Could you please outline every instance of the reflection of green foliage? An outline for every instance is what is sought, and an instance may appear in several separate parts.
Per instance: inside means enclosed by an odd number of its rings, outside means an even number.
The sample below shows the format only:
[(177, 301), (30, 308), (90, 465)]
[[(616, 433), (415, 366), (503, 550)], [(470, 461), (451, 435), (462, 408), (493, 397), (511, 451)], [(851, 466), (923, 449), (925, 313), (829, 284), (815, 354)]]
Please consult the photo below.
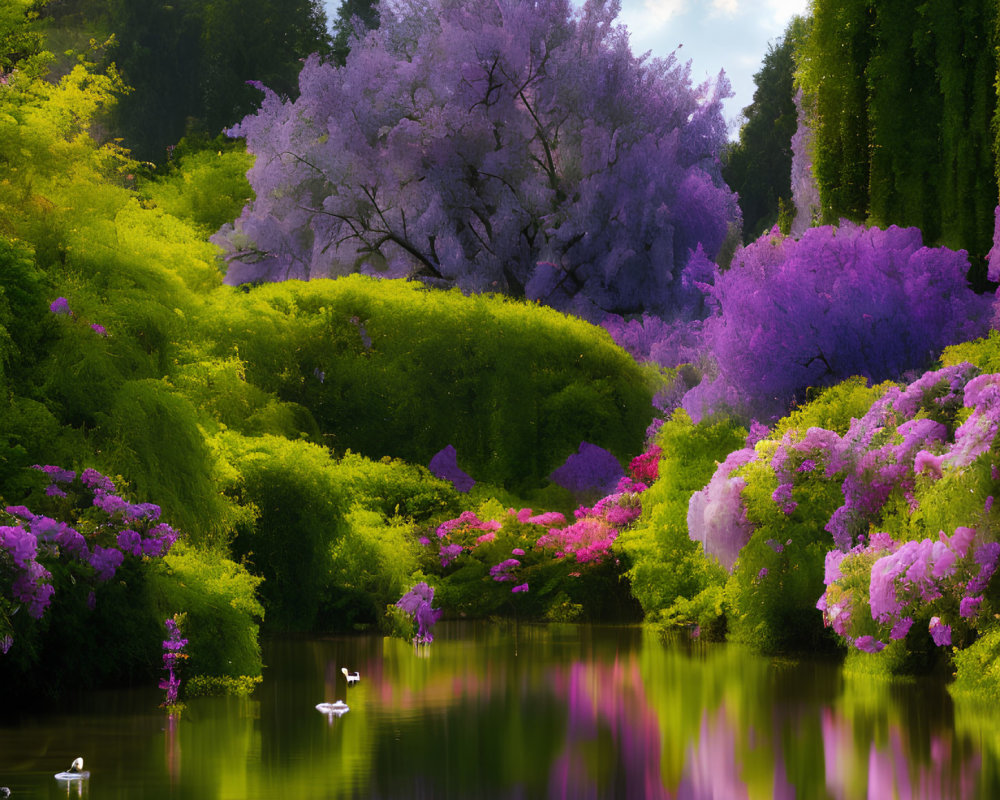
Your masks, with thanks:
[[(705, 559), (699, 545), (689, 538), (687, 526), (688, 501), (693, 492), (700, 490), (708, 483), (718, 463), (730, 452), (743, 446), (746, 431), (735, 422), (723, 421), (694, 425), (685, 412), (679, 411), (660, 428), (656, 443), (664, 450), (659, 467), (659, 478), (642, 496), (643, 514), (631, 529), (620, 536), (616, 544), (628, 555), (632, 565), (628, 573), (634, 594), (648, 616), (669, 608), (679, 598), (692, 599), (711, 584), (721, 584), (725, 576), (719, 567)], [(684, 619), (685, 624), (696, 620)]]
[(257, 638), (257, 623), (265, 614), (255, 594), (261, 580), (249, 574), (245, 568), (215, 553), (194, 549), (179, 541), (157, 567), (149, 579), (150, 593), (160, 617), (182, 608), (186, 614), (185, 636), (189, 641), (186, 651), (190, 657), (186, 673), (235, 678), (259, 675), (262, 666), (260, 648)]
[(222, 677), (199, 675), (195, 675), (185, 682), (184, 691), (185, 696), (190, 698), (208, 696), (250, 696), (263, 680), (261, 676)]

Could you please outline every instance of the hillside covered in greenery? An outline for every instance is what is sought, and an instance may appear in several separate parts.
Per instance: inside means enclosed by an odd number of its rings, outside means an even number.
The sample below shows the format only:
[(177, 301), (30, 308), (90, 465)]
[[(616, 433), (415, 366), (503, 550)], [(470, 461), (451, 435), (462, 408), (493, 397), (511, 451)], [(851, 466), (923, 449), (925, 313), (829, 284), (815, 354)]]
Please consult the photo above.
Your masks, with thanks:
[[(258, 23), (208, 0), (156, 7), (162, 23), (129, 16), (127, 4), (14, 0), (0, 10), (0, 677), (34, 695), (157, 678), (167, 618), (181, 620), (193, 674), (224, 680), (261, 674), (260, 633), (382, 629), (429, 642), (438, 615), (564, 621), (641, 621), (690, 636), (745, 642), (765, 652), (844, 652), (858, 669), (903, 672), (957, 668), (959, 686), (987, 689), (997, 666), (997, 521), (1000, 354), (987, 255), (997, 194), (992, 140), (944, 135), (925, 163), (952, 165), (920, 185), (882, 176), (901, 146), (885, 127), (881, 95), (865, 110), (880, 149), (870, 165), (871, 197), (846, 201), (834, 144), (826, 124), (837, 96), (817, 76), (839, 33), (824, 2), (795, 25), (758, 80), (779, 86), (751, 110), (739, 143), (727, 143), (720, 105), (726, 79), (696, 88), (682, 63), (633, 57), (613, 3), (508, 4), (494, 12), (470, 4), (429, 1), (357, 10), (365, 24), (333, 41), (315, 4), (262, 3)], [(758, 193), (749, 228), (751, 186), (797, 168), (756, 131), (767, 114), (780, 115), (786, 143), (810, 138), (822, 213), (797, 237), (763, 223), (794, 211), (793, 181)], [(198, 79), (163, 92), (160, 55), (198, 41)], [(882, 19), (864, 37), (873, 81), (896, 41)], [(253, 37), (278, 9), (289, 24), (283, 51)], [(971, 208), (960, 203), (971, 164), (991, 177)], [(982, 105), (980, 72), (998, 73), (969, 50), (969, 89)], [(940, 219), (902, 198), (942, 196)], [(149, 112), (160, 101), (192, 124), (166, 123)], [(915, 64), (948, 52), (915, 40)], [(961, 23), (996, 27), (995, 7)], [(928, 93), (925, 104), (950, 118), (950, 103)]]

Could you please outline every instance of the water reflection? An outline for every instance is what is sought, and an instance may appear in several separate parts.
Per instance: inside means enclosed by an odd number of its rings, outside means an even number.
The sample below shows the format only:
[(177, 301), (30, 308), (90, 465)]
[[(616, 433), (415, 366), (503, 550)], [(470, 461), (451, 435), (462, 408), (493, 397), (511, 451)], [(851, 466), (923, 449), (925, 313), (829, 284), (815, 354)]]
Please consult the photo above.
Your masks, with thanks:
[[(418, 652), (406, 643), (374, 637), (269, 642), (264, 681), (252, 699), (210, 698), (192, 700), (181, 718), (163, 715), (154, 692), (125, 692), (84, 699), (73, 712), (0, 721), (0, 784), (34, 797), (63, 797), (69, 790), (106, 798), (273, 798), (668, 798), (672, 800), (733, 800), (825, 798), (832, 800), (991, 798), (999, 796), (1000, 718), (984, 705), (955, 706), (940, 684), (849, 682), (832, 663), (768, 661), (731, 646), (665, 645), (636, 628), (554, 626), (441, 625), (433, 646)], [(80, 753), (94, 772), (88, 786), (57, 786), (51, 775)], [(344, 699), (351, 711), (341, 716), (319, 714), (315, 705)], [(348, 686), (341, 669), (360, 670), (361, 682)]]

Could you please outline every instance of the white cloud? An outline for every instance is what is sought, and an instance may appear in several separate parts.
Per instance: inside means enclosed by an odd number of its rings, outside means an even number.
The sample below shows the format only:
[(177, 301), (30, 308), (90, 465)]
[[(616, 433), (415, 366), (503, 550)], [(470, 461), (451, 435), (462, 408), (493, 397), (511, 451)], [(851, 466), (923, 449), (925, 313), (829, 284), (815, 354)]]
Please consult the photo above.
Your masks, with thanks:
[(740, 4), (739, 0), (711, 0), (713, 14), (731, 17), (735, 17), (740, 11)]
[(632, 13), (632, 21), (635, 26), (634, 30), (653, 29), (660, 29), (671, 19), (687, 11), (689, 4), (688, 0), (643, 0), (642, 8)]
[(809, 0), (765, 0), (766, 12), (760, 16), (762, 24), (771, 29), (779, 29), (782, 34), (792, 17), (798, 15), (805, 16), (809, 10)]

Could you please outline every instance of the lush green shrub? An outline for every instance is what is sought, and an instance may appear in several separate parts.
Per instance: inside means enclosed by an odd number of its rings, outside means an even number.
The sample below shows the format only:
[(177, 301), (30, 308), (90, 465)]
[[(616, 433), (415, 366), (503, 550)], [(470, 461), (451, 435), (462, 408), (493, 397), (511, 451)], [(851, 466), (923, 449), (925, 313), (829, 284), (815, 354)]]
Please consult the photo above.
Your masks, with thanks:
[(833, 639), (826, 630), (815, 604), (824, 591), (824, 558), (832, 543), (831, 536), (824, 528), (831, 515), (843, 500), (839, 483), (811, 473), (796, 482), (790, 504), (778, 504), (773, 496), (779, 482), (769, 462), (775, 445), (767, 441), (757, 445), (758, 460), (740, 467), (738, 473), (747, 483), (741, 494), (747, 517), (755, 531), (741, 551), (725, 591), (729, 635), (733, 640), (749, 645), (762, 652), (790, 650), (813, 650), (833, 647)]
[(640, 451), (644, 432), (652, 416), (649, 376), (599, 328), (539, 306), (485, 296), (465, 297), (459, 293), (428, 290), (414, 283), (353, 277), (262, 286), (247, 291), (216, 292), (214, 313), (205, 316), (206, 338), (217, 343), (214, 356), (229, 356), (235, 348), (246, 365), (247, 379), (281, 398), (310, 408), (330, 445), (340, 452), (349, 449), (376, 460), (388, 456), (423, 465), (449, 443), (455, 447), (464, 470), (477, 480), (528, 487), (537, 486), (586, 440), (612, 451), (622, 461)]
[(206, 233), (212, 233), (238, 216), (246, 203), (252, 199), (253, 193), (245, 174), (253, 163), (253, 157), (246, 153), (242, 143), (236, 146), (228, 141), (224, 148), (211, 146), (181, 154), (168, 173), (145, 185), (141, 191), (157, 206), (171, 215), (195, 224)]
[(382, 513), (355, 504), (346, 517), (347, 526), (344, 535), (332, 545), (330, 556), (330, 581), (323, 602), (317, 627), (328, 630), (338, 630), (371, 626), (379, 623), (386, 607), (399, 599), (408, 588), (417, 565), (418, 547), (412, 524), (396, 516), (388, 519)]
[[(744, 446), (746, 430), (731, 420), (705, 421), (695, 425), (683, 410), (678, 410), (658, 431), (656, 442), (662, 449), (658, 480), (643, 494), (643, 514), (634, 526), (619, 537), (617, 547), (630, 558), (631, 566), (628, 573), (633, 592), (648, 617), (652, 618), (667, 610), (676, 602), (687, 602), (712, 585), (722, 585), (725, 571), (706, 559), (699, 544), (689, 539), (687, 519), (690, 496), (708, 483), (718, 464), (729, 453)], [(668, 613), (668, 619), (681, 624), (695, 624), (697, 619)]]
[(175, 392), (164, 381), (140, 380), (123, 383), (105, 412), (98, 438), (102, 445), (102, 462), (110, 470), (126, 476), (139, 494), (158, 498), (166, 519), (199, 541), (224, 543), (228, 530), (238, 517), (238, 511), (220, 494), (213, 453), (206, 441), (195, 409), (189, 401)]
[(280, 629), (311, 630), (330, 580), (331, 549), (347, 532), (346, 515), (349, 501), (341, 474), (327, 451), (317, 445), (271, 436), (249, 438), (228, 431), (218, 437), (219, 444), (236, 473), (226, 493), (242, 506), (252, 508), (255, 518), (238, 523), (231, 547), (234, 557), (264, 579), (261, 592), (269, 626)]
[(256, 595), (261, 579), (252, 575), (243, 567), (213, 551), (198, 549), (178, 541), (167, 556), (152, 567), (148, 582), (148, 593), (159, 622), (179, 611), (185, 614), (184, 636), (189, 641), (186, 651), (190, 657), (185, 666), (185, 674), (235, 678), (260, 675), (262, 664), (257, 625), (265, 613)]

